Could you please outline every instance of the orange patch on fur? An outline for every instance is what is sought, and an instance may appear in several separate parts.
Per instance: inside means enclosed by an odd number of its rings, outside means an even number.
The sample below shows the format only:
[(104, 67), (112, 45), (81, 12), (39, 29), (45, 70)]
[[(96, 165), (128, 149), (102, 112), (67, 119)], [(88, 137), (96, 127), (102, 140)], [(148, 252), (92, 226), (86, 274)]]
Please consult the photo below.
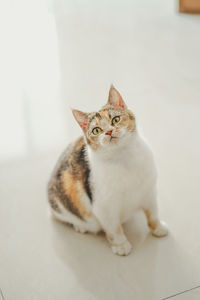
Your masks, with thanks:
[(100, 111), (99, 112), (103, 119), (109, 119), (108, 111), (104, 110)]
[(155, 230), (156, 229), (158, 224), (157, 225), (157, 220), (152, 219), (151, 216), (151, 212), (148, 210), (144, 210), (145, 213), (147, 218), (148, 224), (149, 227), (153, 230)]
[(130, 131), (134, 131), (136, 129), (135, 118), (134, 114), (130, 111), (128, 109), (128, 124), (127, 129)]
[(79, 212), (81, 216), (90, 216), (91, 214), (91, 213), (87, 211), (84, 205), (81, 201), (80, 196), (81, 198), (80, 192), (77, 187), (77, 180), (73, 178), (73, 176), (67, 171), (63, 173), (62, 178), (63, 187), (66, 193), (71, 201), (73, 205)]

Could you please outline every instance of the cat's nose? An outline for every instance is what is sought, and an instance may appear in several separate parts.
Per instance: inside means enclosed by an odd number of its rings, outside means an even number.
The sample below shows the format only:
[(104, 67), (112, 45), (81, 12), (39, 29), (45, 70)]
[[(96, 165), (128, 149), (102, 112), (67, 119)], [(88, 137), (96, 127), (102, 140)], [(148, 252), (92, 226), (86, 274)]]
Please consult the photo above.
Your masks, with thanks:
[(107, 130), (106, 135), (110, 135), (111, 137), (112, 133), (112, 130), (109, 131), (108, 132)]

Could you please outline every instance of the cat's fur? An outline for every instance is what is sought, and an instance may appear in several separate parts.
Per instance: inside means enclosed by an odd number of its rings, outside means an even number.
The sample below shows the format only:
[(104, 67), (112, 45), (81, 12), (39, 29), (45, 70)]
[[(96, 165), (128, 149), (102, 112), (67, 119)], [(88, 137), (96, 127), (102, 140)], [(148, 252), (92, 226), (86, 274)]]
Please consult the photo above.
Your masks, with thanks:
[[(82, 128), (84, 135), (68, 146), (68, 147), (58, 162), (50, 181), (48, 187), (49, 202), (53, 216), (62, 221), (72, 224), (76, 230), (83, 233), (88, 232), (96, 233), (102, 229), (105, 233), (114, 253), (121, 255), (127, 255), (131, 250), (131, 245), (124, 234), (122, 224), (132, 217), (134, 212), (139, 209), (142, 209), (146, 215), (149, 227), (155, 236), (163, 236), (167, 234), (167, 227), (158, 219), (157, 204), (157, 193), (156, 189), (157, 181), (157, 174), (155, 165), (153, 155), (148, 145), (140, 135), (137, 128), (134, 114), (128, 109), (119, 92), (112, 86), (110, 87), (108, 103), (99, 111), (95, 113), (84, 113), (77, 110), (73, 110), (74, 117)], [(95, 135), (92, 130), (98, 126), (101, 130), (100, 134)], [(113, 118), (120, 116), (120, 121), (116, 124), (112, 123)]]

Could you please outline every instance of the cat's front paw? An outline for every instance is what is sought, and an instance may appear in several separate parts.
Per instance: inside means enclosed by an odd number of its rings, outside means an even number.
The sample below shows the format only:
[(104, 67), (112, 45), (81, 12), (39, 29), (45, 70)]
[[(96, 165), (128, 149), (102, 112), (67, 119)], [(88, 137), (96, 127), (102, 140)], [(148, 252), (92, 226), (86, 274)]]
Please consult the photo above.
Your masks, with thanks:
[(132, 247), (130, 243), (127, 241), (126, 240), (123, 244), (117, 245), (113, 245), (112, 248), (113, 253), (119, 255), (124, 256), (128, 255), (131, 251)]
[(168, 233), (168, 229), (166, 223), (162, 221), (160, 221), (157, 226), (153, 231), (152, 229), (152, 234), (157, 237), (163, 237), (167, 235)]

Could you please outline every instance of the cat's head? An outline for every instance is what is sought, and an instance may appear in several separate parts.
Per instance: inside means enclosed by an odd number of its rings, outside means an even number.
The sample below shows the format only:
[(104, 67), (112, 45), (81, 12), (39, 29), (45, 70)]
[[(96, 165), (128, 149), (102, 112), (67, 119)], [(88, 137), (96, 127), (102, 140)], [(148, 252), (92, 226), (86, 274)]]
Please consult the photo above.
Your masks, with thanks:
[(108, 102), (100, 111), (93, 113), (85, 113), (78, 110), (72, 109), (73, 114), (76, 120), (82, 129), (86, 138), (87, 143), (92, 149), (96, 150), (102, 148), (116, 146), (122, 144), (136, 129), (135, 119), (134, 115), (127, 107), (119, 92), (112, 85), (109, 92)]

